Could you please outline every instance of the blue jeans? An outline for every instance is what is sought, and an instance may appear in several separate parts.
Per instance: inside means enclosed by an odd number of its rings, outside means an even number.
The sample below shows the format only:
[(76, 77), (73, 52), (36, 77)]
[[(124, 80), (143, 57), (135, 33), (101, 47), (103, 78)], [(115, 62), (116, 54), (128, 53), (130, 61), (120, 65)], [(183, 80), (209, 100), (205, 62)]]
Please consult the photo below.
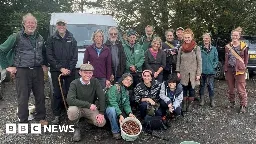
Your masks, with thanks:
[(202, 74), (202, 77), (200, 83), (200, 89), (199, 91), (200, 97), (204, 95), (204, 90), (206, 85), (207, 85), (209, 94), (209, 97), (213, 97), (214, 95), (214, 76), (216, 75), (212, 74), (208, 75), (204, 74)]
[(113, 133), (115, 134), (120, 132), (119, 124), (115, 108), (113, 107), (107, 107), (105, 114), (109, 120), (110, 121), (111, 129), (112, 133)]
[[(193, 88), (192, 87), (190, 80), (187, 86), (184, 86), (183, 84), (183, 96), (185, 97), (189, 96), (190, 97), (195, 97), (195, 89)], [(189, 95), (186, 94), (190, 93), (189, 94)]]

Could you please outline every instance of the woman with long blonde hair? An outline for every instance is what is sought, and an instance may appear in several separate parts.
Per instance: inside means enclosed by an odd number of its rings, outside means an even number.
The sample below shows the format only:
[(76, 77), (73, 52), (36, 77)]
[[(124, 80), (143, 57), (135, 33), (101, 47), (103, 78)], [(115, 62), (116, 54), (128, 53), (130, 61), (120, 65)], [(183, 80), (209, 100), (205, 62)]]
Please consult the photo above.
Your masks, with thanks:
[(247, 63), (248, 63), (248, 48), (246, 43), (240, 40), (242, 29), (241, 27), (238, 27), (231, 32), (231, 42), (225, 46), (225, 62), (224, 67), (226, 80), (228, 85), (228, 97), (230, 104), (229, 106), (228, 104), (228, 108), (234, 108), (235, 104), (235, 89), (236, 87), (239, 96), (240, 102), (240, 110), (241, 114), (246, 112), (247, 102), (247, 95), (245, 87), (246, 85), (245, 75)]

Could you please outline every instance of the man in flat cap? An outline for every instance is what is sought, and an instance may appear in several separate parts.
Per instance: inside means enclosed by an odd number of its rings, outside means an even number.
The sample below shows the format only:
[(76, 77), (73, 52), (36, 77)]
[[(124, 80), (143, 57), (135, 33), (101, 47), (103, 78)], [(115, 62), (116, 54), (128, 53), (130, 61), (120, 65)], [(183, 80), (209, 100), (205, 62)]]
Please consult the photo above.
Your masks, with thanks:
[[(54, 124), (59, 124), (60, 120), (61, 112), (65, 111), (64, 105), (65, 99), (63, 102), (63, 99), (61, 95), (60, 86), (58, 80), (59, 75), (61, 74), (61, 83), (63, 91), (63, 92), (67, 92), (69, 88), (70, 84), (75, 78), (75, 74), (76, 70), (75, 67), (77, 63), (78, 57), (78, 55), (77, 42), (73, 36), (73, 34), (67, 30), (66, 22), (63, 20), (57, 20), (56, 25), (57, 30), (52, 36), (51, 35), (47, 41), (46, 45), (46, 49), (47, 59), (50, 65), (50, 69), (53, 87), (53, 95), (51, 100), (52, 110), (55, 117), (53, 121), (51, 122)], [(65, 96), (66, 98), (66, 94), (64, 94)]]
[[(94, 69), (92, 65), (87, 63), (88, 64), (82, 64), (80, 68), (79, 75), (80, 73), (81, 77), (73, 81), (70, 85), (69, 91), (67, 97), (67, 102), (69, 105), (68, 112), (67, 112), (69, 120), (73, 121), (75, 124), (75, 130), (73, 138), (73, 141), (80, 141), (81, 139), (80, 128), (79, 130), (78, 124), (79, 120), (81, 117), (85, 117), (88, 123), (92, 124), (98, 127), (102, 127), (104, 126), (106, 122), (104, 117), (105, 105), (105, 96), (102, 88), (100, 82), (96, 79), (98, 78), (92, 78)], [(99, 103), (99, 107), (95, 106), (95, 102), (98, 98)]]

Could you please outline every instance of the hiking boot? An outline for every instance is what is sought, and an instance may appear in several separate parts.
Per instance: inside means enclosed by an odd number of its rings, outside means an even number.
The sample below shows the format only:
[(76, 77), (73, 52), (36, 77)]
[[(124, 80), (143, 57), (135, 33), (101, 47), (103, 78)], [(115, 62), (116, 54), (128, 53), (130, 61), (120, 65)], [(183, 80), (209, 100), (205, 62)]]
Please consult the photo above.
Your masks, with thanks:
[(240, 113), (246, 113), (246, 107), (244, 106), (240, 106)]
[(42, 125), (40, 126), (45, 126), (46, 125), (47, 126), (48, 125), (48, 121), (44, 120), (40, 120), (39, 123)]
[(120, 140), (121, 138), (121, 137), (120, 133), (113, 133), (113, 138), (117, 140)]
[(74, 142), (77, 142), (81, 140), (81, 136), (80, 129), (79, 128), (75, 128), (75, 131), (72, 139), (73, 139)]
[(214, 98), (212, 97), (210, 97), (210, 105), (211, 107), (215, 107)]
[(54, 121), (53, 119), (52, 124), (58, 125), (60, 122), (60, 116), (55, 116)]
[(188, 100), (187, 108), (187, 112), (190, 112), (192, 108), (192, 104), (194, 100), (194, 97), (189, 97)]
[(226, 107), (229, 109), (233, 109), (235, 106), (235, 102), (230, 102), (230, 104)]
[(182, 103), (182, 111), (186, 111), (187, 107), (187, 97), (184, 97)]
[(202, 106), (204, 106), (205, 102), (205, 97), (203, 96), (201, 96), (200, 103), (199, 105)]

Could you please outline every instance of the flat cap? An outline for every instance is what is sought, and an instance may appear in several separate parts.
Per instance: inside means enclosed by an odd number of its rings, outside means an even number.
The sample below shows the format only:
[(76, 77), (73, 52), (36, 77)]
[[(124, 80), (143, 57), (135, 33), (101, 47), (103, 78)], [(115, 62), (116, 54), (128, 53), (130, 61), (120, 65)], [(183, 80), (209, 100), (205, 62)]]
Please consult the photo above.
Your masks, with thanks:
[(83, 64), (80, 66), (80, 70), (85, 71), (94, 71), (94, 67), (90, 64), (86, 63), (87, 64)]

